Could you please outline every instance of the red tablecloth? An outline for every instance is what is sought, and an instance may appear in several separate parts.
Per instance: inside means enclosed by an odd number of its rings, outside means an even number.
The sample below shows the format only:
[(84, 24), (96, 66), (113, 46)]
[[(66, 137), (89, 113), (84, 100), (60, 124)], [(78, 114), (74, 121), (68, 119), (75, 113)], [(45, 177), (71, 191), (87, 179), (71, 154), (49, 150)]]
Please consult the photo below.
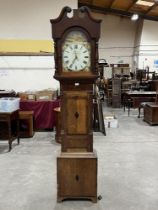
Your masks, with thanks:
[(53, 101), (21, 101), (20, 104), (20, 109), (24, 111), (24, 110), (29, 111), (34, 111), (34, 128), (37, 129), (52, 129), (55, 125), (55, 115), (54, 108), (58, 107), (59, 105), (59, 100), (55, 100)]

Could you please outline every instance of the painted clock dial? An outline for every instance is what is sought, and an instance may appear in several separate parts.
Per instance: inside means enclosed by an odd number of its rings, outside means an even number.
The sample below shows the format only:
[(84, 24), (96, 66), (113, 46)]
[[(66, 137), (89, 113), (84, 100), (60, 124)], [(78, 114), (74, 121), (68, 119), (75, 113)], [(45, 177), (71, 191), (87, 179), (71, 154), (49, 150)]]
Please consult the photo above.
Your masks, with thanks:
[(86, 72), (90, 71), (90, 48), (90, 44), (87, 39), (85, 35), (82, 32), (78, 31), (71, 31), (66, 37), (66, 38), (62, 46), (62, 62), (63, 70), (64, 72), (68, 72), (72, 71), (75, 72), (86, 71)]

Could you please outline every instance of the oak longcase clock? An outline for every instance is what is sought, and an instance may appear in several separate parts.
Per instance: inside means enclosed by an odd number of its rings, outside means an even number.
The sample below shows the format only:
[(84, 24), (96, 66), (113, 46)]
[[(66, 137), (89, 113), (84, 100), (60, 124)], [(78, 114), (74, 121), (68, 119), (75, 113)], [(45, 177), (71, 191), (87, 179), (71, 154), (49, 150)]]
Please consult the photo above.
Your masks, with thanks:
[[(52, 36), (54, 41), (55, 53), (54, 51), (55, 61), (55, 73), (54, 78), (60, 81), (61, 93), (61, 152), (57, 159), (57, 185), (58, 187), (57, 200), (61, 201), (67, 198), (87, 198), (95, 202), (97, 201), (97, 158), (96, 154), (93, 150), (93, 132), (92, 128), (93, 96), (93, 85), (98, 76), (97, 66), (98, 62), (98, 42), (100, 35), (100, 26), (101, 20), (97, 20), (92, 17), (88, 8), (84, 7), (74, 10), (68, 7), (64, 7), (59, 17), (51, 20), (52, 28)], [(73, 12), (72, 18), (68, 17), (68, 13)]]

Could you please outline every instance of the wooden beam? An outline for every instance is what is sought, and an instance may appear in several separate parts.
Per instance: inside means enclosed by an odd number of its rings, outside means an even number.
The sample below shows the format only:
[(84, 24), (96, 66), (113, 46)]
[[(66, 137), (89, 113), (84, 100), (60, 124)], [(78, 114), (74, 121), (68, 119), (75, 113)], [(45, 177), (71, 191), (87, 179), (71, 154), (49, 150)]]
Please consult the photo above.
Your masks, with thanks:
[(115, 1), (116, 0), (112, 0), (110, 3), (108, 8), (111, 8), (113, 4)]
[[(130, 17), (133, 15), (133, 12), (130, 12), (116, 9), (108, 8), (104, 8), (88, 4), (85, 4), (79, 3), (80, 8), (82, 6), (86, 6), (90, 8), (91, 10), (96, 12), (105, 14), (106, 13), (117, 14), (115, 15)], [(158, 17), (153, 16), (149, 16), (145, 14), (146, 15), (142, 14), (139, 14), (139, 16), (140, 18), (149, 20), (158, 21)]]
[(55, 53), (51, 53), (47, 52), (49, 53), (41, 52), (38, 53), (34, 52), (36, 53), (32, 52), (0, 52), (0, 56), (53, 56), (54, 54)]
[(94, 1), (95, 0), (91, 0), (91, 3), (89, 3), (93, 5)]
[(127, 11), (129, 11), (135, 4), (138, 0), (133, 0), (133, 1), (130, 5), (126, 10)]
[(158, 3), (154, 2), (156, 3), (148, 9), (145, 13), (146, 14), (147, 14), (153, 9), (158, 6)]

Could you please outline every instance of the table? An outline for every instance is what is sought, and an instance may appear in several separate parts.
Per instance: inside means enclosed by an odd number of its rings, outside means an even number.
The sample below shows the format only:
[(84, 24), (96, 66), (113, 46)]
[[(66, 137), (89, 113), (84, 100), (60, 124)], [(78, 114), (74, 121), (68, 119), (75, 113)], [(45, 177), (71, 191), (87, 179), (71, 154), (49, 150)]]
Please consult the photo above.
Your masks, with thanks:
[(10, 112), (0, 112), (0, 139), (3, 140), (8, 140), (9, 148), (9, 152), (12, 148), (12, 144), (13, 140), (17, 139), (18, 144), (20, 143), (19, 134), (19, 123), (18, 114), (18, 110)]
[(156, 91), (127, 91), (129, 92), (125, 92), (123, 98), (123, 100), (124, 112), (125, 110), (126, 105), (128, 108), (128, 114), (129, 116), (130, 108), (131, 107), (135, 108), (139, 108), (139, 107), (142, 102), (150, 102), (155, 100), (156, 96)]
[(156, 96), (156, 91), (126, 91), (128, 92), (124, 92), (125, 97), (126, 96), (135, 97), (147, 97)]
[(60, 101), (58, 100), (54, 100), (52, 101), (20, 101), (20, 110), (25, 111), (34, 111), (34, 116), (33, 114), (34, 122), (34, 128), (35, 130), (44, 129), (53, 129), (53, 128), (55, 125), (55, 117), (54, 108), (58, 107)]

